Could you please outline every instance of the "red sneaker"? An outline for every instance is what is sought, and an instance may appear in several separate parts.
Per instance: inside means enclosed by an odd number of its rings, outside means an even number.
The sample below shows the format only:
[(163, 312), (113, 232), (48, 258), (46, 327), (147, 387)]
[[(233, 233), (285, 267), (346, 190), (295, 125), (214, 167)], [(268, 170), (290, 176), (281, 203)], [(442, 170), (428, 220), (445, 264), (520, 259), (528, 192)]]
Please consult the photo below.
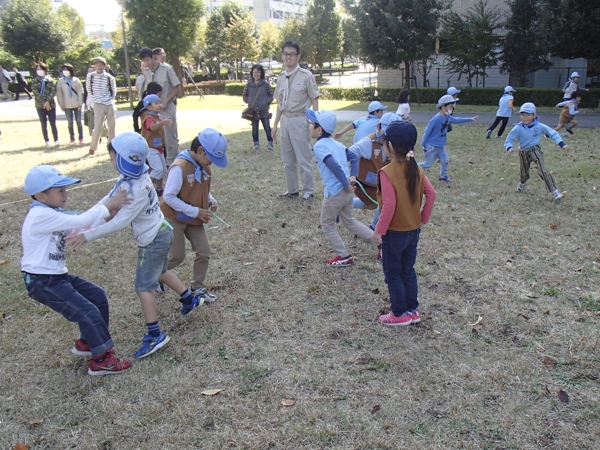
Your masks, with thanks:
[(89, 375), (94, 375), (117, 374), (129, 369), (131, 366), (131, 362), (124, 359), (120, 359), (114, 355), (114, 350), (112, 349), (104, 353), (103, 361), (96, 361), (93, 357), (90, 361), (88, 372)]
[(418, 323), (421, 321), (420, 316), (418, 310), (414, 310), (410, 312), (410, 313), (412, 317), (412, 323)]
[(86, 342), (81, 339), (79, 339), (75, 341), (74, 345), (71, 350), (71, 351), (74, 355), (86, 357), (87, 356), (92, 356), (91, 350), (89, 346)]
[(342, 267), (351, 266), (353, 263), (353, 257), (350, 255), (346, 257), (336, 256), (332, 258), (324, 260), (325, 264), (338, 267)]
[(395, 316), (393, 312), (391, 312), (385, 315), (381, 315), (378, 320), (382, 325), (391, 326), (403, 326), (410, 325), (412, 322), (413, 324), (411, 312), (404, 312), (400, 317)]

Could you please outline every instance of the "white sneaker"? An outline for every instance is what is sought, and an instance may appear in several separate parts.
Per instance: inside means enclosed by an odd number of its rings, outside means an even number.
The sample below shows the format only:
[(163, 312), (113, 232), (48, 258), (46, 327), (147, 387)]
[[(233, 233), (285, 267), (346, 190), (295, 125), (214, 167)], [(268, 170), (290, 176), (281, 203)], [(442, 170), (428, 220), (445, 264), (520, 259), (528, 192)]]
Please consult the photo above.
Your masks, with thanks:
[(60, 146), (60, 141), (58, 140), (57, 139), (54, 143), (55, 146)]
[(562, 193), (557, 189), (552, 193), (555, 199), (561, 199), (563, 197), (563, 193)]
[(212, 303), (216, 301), (217, 297), (213, 294), (207, 291), (207, 289), (203, 287), (194, 290), (194, 289), (190, 287), (190, 290), (194, 296), (204, 298), (204, 302)]
[(517, 191), (519, 192), (523, 192), (525, 189), (525, 183), (518, 182), (517, 187)]
[(46, 147), (49, 147), (50, 146), (50, 142), (48, 141), (46, 141), (45, 144)]

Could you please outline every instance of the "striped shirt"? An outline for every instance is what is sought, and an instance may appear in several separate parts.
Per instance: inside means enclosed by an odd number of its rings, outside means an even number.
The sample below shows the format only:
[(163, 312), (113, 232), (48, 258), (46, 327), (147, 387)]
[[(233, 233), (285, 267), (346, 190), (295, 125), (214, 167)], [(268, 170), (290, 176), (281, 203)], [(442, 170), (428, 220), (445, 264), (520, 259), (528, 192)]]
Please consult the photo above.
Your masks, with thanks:
[(112, 105), (116, 95), (116, 83), (114, 77), (104, 71), (101, 74), (95, 71), (88, 74), (86, 80), (86, 88), (88, 93), (91, 97), (91, 101), (94, 103), (98, 103), (108, 105)]

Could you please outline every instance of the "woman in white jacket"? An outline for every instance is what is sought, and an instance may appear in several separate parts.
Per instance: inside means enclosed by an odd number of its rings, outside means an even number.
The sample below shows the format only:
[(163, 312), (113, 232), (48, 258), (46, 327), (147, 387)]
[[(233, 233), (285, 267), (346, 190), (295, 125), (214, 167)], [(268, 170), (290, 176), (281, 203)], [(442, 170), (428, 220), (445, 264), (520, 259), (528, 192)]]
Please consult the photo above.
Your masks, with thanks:
[(79, 138), (79, 143), (83, 145), (83, 128), (81, 118), (81, 110), (84, 102), (83, 87), (80, 81), (75, 75), (73, 65), (66, 63), (62, 67), (62, 75), (57, 84), (57, 88), (56, 99), (62, 111), (64, 111), (68, 122), (68, 128), (70, 136), (70, 144), (75, 144), (75, 138), (73, 121), (75, 120), (77, 126)]

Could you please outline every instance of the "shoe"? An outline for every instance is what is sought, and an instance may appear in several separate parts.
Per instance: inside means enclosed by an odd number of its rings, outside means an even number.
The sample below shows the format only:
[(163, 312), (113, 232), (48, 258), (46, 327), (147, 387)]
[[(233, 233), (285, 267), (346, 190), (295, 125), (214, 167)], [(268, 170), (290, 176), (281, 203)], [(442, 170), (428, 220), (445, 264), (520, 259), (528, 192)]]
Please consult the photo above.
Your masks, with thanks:
[(260, 150), (260, 146), (255, 144), (254, 146), (254, 150), (256, 151)]
[(190, 287), (190, 290), (194, 296), (204, 298), (205, 302), (210, 303), (214, 303), (217, 299), (217, 297), (213, 294), (207, 291), (207, 289), (203, 287), (195, 289), (192, 287)]
[(495, 138), (498, 139), (502, 139), (502, 136), (500, 135), (496, 135)]
[(560, 137), (566, 137), (569, 135), (566, 133), (562, 133), (561, 135), (560, 133)]
[(90, 157), (94, 156), (95, 152), (95, 150), (90, 149), (88, 153), (88, 157), (89, 155)]
[(314, 199), (314, 194), (310, 194), (306, 193), (304, 194), (303, 195), (301, 200), (302, 202), (309, 201), (313, 201)]
[(417, 310), (410, 311), (410, 312), (412, 320), (412, 323), (418, 323), (421, 321), (420, 316), (418, 310)]
[(440, 177), (439, 180), (447, 183), (450, 183), (454, 180), (450, 179), (446, 174), (446, 176)]
[(69, 143), (71, 145), (75, 144), (77, 142), (73, 139), (71, 139)]
[(382, 325), (391, 326), (403, 326), (410, 325), (412, 322), (413, 324), (411, 312), (404, 312), (400, 317), (395, 316), (393, 312), (379, 316), (378, 320)]
[(297, 192), (293, 193), (289, 193), (287, 190), (285, 193), (278, 195), (278, 198), (283, 199), (283, 198), (290, 199), (299, 197), (299, 193)]
[(54, 143), (55, 146), (60, 146), (60, 141), (58, 140), (57, 139)]
[(570, 132), (571, 128), (571, 124), (570, 122), (565, 125), (565, 130), (568, 132)]
[(79, 144), (84, 144), (84, 139), (82, 138), (80, 139), (79, 140)]
[(517, 187), (517, 192), (523, 192), (525, 189), (525, 183), (518, 182)]
[(487, 139), (489, 140), (491, 137), (492, 130), (487, 130), (486, 136), (486, 140)]
[(96, 375), (117, 374), (122, 372), (131, 368), (131, 361), (119, 358), (114, 355), (113, 348), (106, 353), (106, 355), (102, 361), (98, 362), (93, 358), (90, 360), (88, 372), (89, 375)]
[(142, 339), (142, 344), (139, 350), (134, 353), (134, 358), (142, 358), (150, 355), (166, 345), (170, 341), (170, 337), (161, 331), (159, 336), (155, 337), (145, 334)]
[(162, 188), (156, 188), (157, 195), (159, 198), (162, 197), (163, 193), (164, 193), (164, 189)]
[(46, 141), (45, 144), (46, 147), (50, 147), (50, 142), (48, 141)]
[(572, 128), (567, 128), (566, 130), (569, 134), (573, 135), (574, 134), (572, 130), (570, 129)]
[(551, 193), (553, 194), (553, 195), (556, 200), (563, 198), (563, 193), (562, 193), (557, 189)]
[(332, 266), (339, 267), (345, 267), (353, 265), (353, 256), (349, 255), (345, 257), (337, 256), (324, 260), (325, 264)]
[(182, 304), (181, 313), (183, 316), (187, 315), (193, 310), (203, 305), (205, 301), (205, 297), (199, 297), (194, 295), (191, 303), (189, 304)]
[(81, 356), (84, 357), (88, 356), (92, 356), (91, 350), (89, 346), (86, 342), (81, 339), (77, 339), (74, 344), (74, 345), (71, 350), (71, 353), (77, 356)]
[(380, 243), (378, 246), (378, 253), (376, 259), (378, 261), (382, 259), (382, 246)]
[(272, 152), (274, 150), (273, 147), (273, 143), (269, 143), (268, 146), (267, 150)]

